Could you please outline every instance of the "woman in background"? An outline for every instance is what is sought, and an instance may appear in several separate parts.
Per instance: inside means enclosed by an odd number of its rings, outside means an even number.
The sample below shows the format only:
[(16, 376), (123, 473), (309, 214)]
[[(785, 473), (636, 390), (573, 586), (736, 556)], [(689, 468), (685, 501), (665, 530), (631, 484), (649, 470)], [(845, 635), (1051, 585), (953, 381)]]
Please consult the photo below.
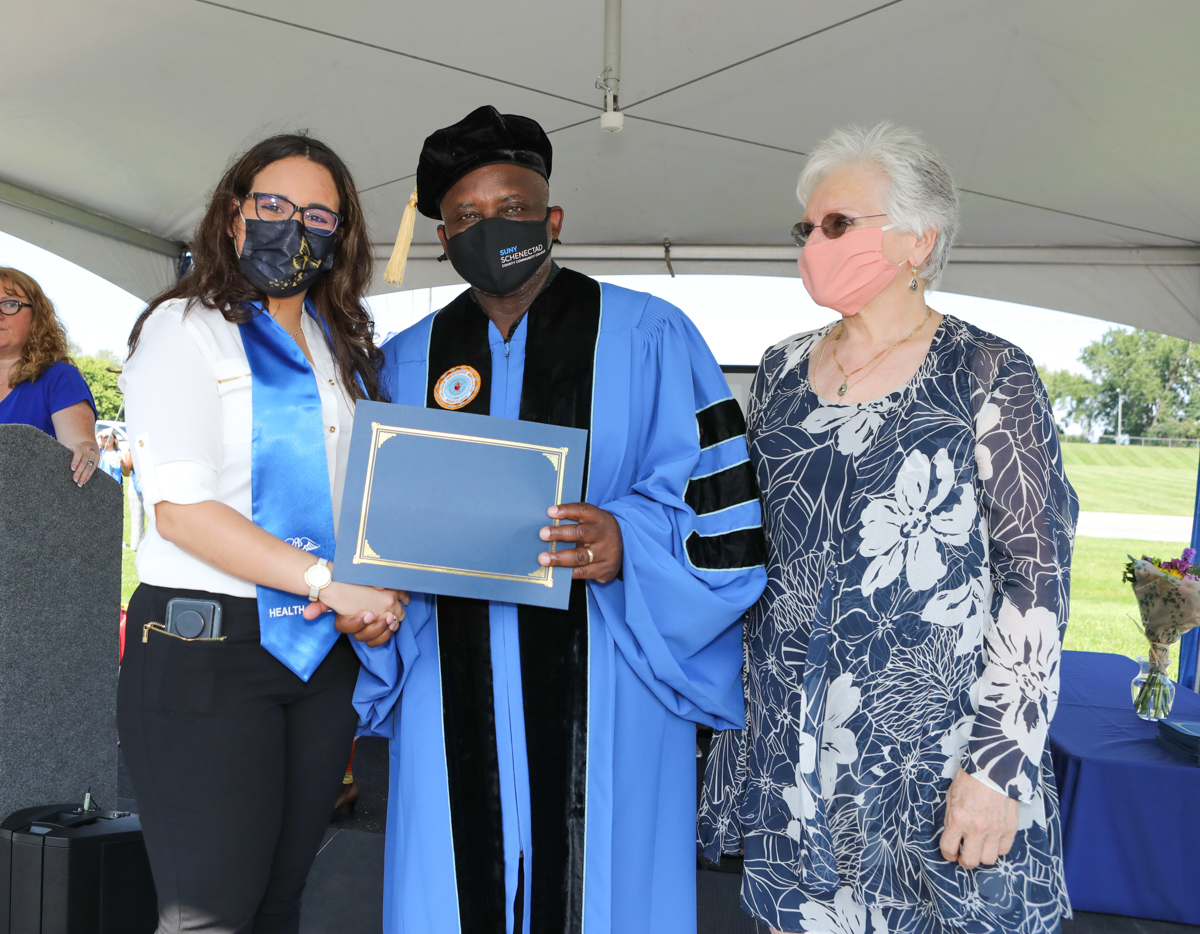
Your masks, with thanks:
[(92, 395), (82, 375), (70, 360), (65, 331), (51, 302), (33, 278), (13, 268), (0, 267), (0, 424), (28, 424), (40, 429), (73, 451), (70, 466), (74, 482), (81, 486), (89, 480), (96, 468), (100, 455), (95, 436), (96, 410)]
[(135, 551), (139, 548), (144, 535), (145, 527), (145, 514), (143, 496), (138, 476), (133, 464), (132, 445), (124, 452), (121, 464), (122, 474), (129, 479), (126, 488), (128, 506), (130, 511), (130, 540), (127, 547)]
[(102, 471), (106, 473), (119, 483), (122, 483), (122, 455), (118, 447), (114, 431), (106, 430), (99, 435), (98, 442), (101, 451), (99, 466)]

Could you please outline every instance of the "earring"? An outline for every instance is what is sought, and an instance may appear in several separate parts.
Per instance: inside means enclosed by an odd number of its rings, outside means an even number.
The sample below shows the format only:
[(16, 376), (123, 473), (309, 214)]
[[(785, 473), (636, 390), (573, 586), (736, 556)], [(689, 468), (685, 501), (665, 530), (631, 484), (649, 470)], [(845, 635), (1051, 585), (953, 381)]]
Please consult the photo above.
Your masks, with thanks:
[(909, 289), (914, 292), (918, 290), (919, 286), (917, 275), (917, 268), (910, 263), (910, 266), (912, 270), (912, 277), (908, 285)]

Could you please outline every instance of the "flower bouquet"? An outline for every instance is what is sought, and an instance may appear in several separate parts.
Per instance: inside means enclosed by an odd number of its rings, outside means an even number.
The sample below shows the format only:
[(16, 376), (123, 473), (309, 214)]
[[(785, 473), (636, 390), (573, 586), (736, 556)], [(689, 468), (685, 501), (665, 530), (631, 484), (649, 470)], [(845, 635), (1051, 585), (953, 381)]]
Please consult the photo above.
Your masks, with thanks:
[(1200, 624), (1200, 566), (1193, 563), (1197, 552), (1188, 547), (1178, 559), (1163, 561), (1145, 556), (1139, 559), (1130, 558), (1122, 580), (1131, 583), (1138, 603), (1142, 622), (1142, 630), (1150, 645), (1148, 674), (1134, 699), (1135, 712), (1144, 719), (1157, 720), (1169, 715), (1174, 696), (1174, 687), (1167, 675), (1170, 658), (1170, 646), (1179, 640), (1186, 632)]

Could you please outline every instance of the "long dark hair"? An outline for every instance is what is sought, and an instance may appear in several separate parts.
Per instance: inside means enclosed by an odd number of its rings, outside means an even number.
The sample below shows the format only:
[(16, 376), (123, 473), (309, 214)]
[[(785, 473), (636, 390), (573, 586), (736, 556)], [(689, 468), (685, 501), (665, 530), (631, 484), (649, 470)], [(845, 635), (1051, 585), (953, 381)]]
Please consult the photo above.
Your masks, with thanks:
[(154, 297), (135, 323), (127, 343), (130, 356), (135, 352), (145, 320), (165, 301), (182, 298), (220, 311), (227, 321), (240, 324), (254, 316), (249, 303), (258, 301), (266, 308), (267, 296), (257, 289), (241, 271), (230, 229), (240, 204), (248, 197), (254, 177), (270, 164), (299, 155), (328, 169), (339, 194), (341, 219), (336, 234), (340, 240), (332, 269), (323, 275), (306, 293), (328, 324), (333, 356), (339, 367), (343, 383), (351, 398), (365, 397), (356, 377), (361, 378), (368, 399), (380, 399), (378, 369), (383, 353), (374, 345), (372, 317), (362, 300), (373, 271), (372, 249), (356, 187), (345, 163), (325, 144), (305, 134), (282, 134), (265, 139), (237, 158), (215, 187), (191, 245), (192, 265), (188, 272), (171, 286)]

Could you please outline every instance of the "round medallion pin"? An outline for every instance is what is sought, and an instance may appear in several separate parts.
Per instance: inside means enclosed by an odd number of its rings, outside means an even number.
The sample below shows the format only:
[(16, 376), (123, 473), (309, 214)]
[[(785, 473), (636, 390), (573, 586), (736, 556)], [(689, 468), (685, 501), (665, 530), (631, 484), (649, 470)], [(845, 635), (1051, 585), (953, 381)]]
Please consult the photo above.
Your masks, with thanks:
[(465, 407), (478, 395), (482, 381), (479, 372), (469, 365), (460, 365), (452, 368), (441, 375), (434, 387), (434, 398), (438, 405), (445, 409), (456, 410)]

